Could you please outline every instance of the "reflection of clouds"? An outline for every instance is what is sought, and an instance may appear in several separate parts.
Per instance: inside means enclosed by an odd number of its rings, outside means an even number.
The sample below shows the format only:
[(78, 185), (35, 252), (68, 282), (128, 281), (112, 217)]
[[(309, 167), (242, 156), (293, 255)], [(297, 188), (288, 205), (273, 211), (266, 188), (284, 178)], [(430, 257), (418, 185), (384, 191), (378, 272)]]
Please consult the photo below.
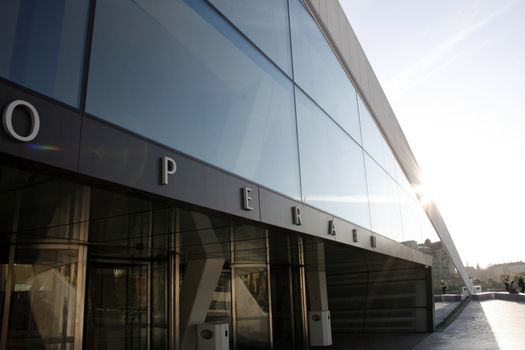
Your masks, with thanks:
[(352, 203), (359, 204), (368, 203), (369, 199), (371, 203), (378, 204), (399, 204), (399, 200), (390, 196), (373, 195), (369, 196), (363, 195), (339, 195), (331, 195), (329, 196), (309, 196), (306, 198), (306, 202), (310, 201), (315, 202), (325, 202), (348, 203)]

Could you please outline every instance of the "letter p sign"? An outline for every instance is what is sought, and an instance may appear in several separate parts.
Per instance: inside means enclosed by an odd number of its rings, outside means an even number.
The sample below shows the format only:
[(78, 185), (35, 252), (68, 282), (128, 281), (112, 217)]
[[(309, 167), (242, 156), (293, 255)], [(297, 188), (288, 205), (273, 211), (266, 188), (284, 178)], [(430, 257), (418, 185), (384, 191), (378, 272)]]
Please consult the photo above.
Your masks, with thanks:
[(175, 174), (177, 167), (175, 160), (171, 158), (165, 156), (161, 158), (161, 184), (163, 185), (167, 185), (168, 183), (169, 176)]

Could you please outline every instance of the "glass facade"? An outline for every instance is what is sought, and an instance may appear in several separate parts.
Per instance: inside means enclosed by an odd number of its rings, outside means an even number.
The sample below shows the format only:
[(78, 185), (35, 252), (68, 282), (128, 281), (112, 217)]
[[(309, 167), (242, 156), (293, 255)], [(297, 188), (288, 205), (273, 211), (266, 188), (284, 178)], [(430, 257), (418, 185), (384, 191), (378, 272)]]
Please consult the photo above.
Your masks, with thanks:
[[(90, 0), (44, 5), (25, 0), (14, 0), (0, 5), (0, 77), (79, 109), (86, 99), (84, 112), (349, 221), (431, 256), (437, 320), (448, 312), (444, 290), (457, 292), (463, 283), (374, 118), (311, 14), (300, 0), (280, 0), (231, 2), (223, 0), (99, 1), (93, 9), (93, 27), (88, 29)], [(71, 348), (80, 331), (75, 305), (84, 297), (86, 306), (83, 326), (89, 339), (88, 348), (162, 348), (169, 344), (168, 286), (175, 283), (170, 276), (174, 255), (180, 257), (180, 285), (184, 284), (184, 273), (192, 261), (208, 257), (225, 260), (206, 319), (229, 323), (235, 338), (229, 340), (239, 349), (251, 346), (264, 348), (271, 339), (283, 347), (303, 342), (300, 326), (286, 323), (289, 316), (272, 319), (271, 314), (296, 315), (301, 304), (297, 295), (301, 271), (293, 266), (297, 253), (288, 253), (285, 268), (276, 265), (272, 276), (272, 241), (266, 229), (179, 211), (162, 204), (12, 169), (0, 174), (0, 313), (8, 315), (0, 320), (4, 330), (1, 347), (37, 347), (45, 343)], [(280, 284), (290, 299), (282, 299), (274, 286)], [(89, 242), (89, 268), (81, 262)], [(286, 244), (290, 252), (298, 245), (287, 237)], [(245, 339), (257, 339), (258, 345), (245, 343)], [(89, 71), (83, 72), (84, 62), (89, 60)], [(198, 235), (183, 234), (185, 229)]]
[(295, 198), (300, 198), (299, 176), (292, 82), (204, 1), (185, 2), (181, 0), (156, 2), (117, 0), (109, 0), (97, 5), (87, 101), (87, 112), (259, 183)]
[(89, 7), (89, 0), (70, 1), (62, 0), (50, 2), (44, 2), (24, 0), (3, 1), (0, 5), (0, 76), (75, 107), (79, 107), (87, 28)]
[(313, 18), (303, 5), (300, 0), (290, 0), (290, 13), (294, 70), (294, 77), (297, 84), (305, 91), (348, 133), (360, 143), (359, 119), (357, 109), (357, 95), (354, 87)]
[(308, 203), (356, 223), (370, 229), (370, 220), (365, 175), (363, 164), (363, 150), (343, 130), (334, 123), (305, 95), (298, 90), (296, 94), (297, 100), (297, 109), (302, 181), (303, 187), (303, 200)]
[(292, 77), (292, 62), (288, 13), (288, 0), (274, 0), (260, 1), (256, 0), (240, 1), (218, 0), (210, 0), (211, 3), (252, 41), (282, 69), (288, 76)]
[[(40, 34), (66, 41), (53, 46), (55, 59), (66, 54), (75, 59), (61, 69), (71, 68), (77, 62), (76, 74), (63, 73), (77, 82), (62, 89), (80, 96), (81, 64), (84, 51), (90, 51), (86, 112), (265, 186), (400, 242), (423, 238), (421, 219), (414, 219), (414, 193), (370, 112), (314, 19), (300, 0), (243, 1), (203, 0), (148, 1), (110, 0), (97, 3), (94, 17), (91, 50), (83, 49), (89, 1), (43, 9), (23, 1), (6, 4), (4, 13), (14, 13), (4, 23), (7, 29), (0, 34), (11, 38), (2, 40), (1, 45), (15, 43), (3, 50), (3, 61), (19, 65), (32, 62), (14, 58), (36, 52), (36, 48), (22, 43), (36, 43)], [(64, 24), (50, 33), (37, 29), (44, 25), (35, 19), (40, 11), (61, 13)], [(6, 68), (4, 77), (75, 106), (79, 100), (69, 100), (8, 73), (27, 69)], [(31, 69), (58, 79), (62, 76), (53, 70), (37, 65)], [(75, 233), (58, 228), (47, 235), (66, 238)], [(59, 36), (66, 24), (73, 27), (67, 30), (68, 36)], [(70, 19), (73, 12), (82, 20), (73, 23)], [(27, 31), (22, 24), (36, 22)], [(36, 79), (43, 80), (38, 74), (29, 74)]]

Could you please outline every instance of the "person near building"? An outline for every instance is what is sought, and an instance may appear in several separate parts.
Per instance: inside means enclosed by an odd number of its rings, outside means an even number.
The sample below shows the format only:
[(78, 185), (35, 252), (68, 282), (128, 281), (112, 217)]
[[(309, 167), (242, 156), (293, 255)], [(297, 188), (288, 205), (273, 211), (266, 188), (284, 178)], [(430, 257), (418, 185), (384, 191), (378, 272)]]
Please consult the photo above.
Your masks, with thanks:
[(518, 287), (520, 288), (520, 292), (523, 293), (525, 293), (525, 281), (523, 276), (519, 276), (518, 283)]
[(446, 294), (446, 289), (447, 291), (448, 286), (446, 282), (447, 281), (441, 280), (441, 284), (442, 294)]

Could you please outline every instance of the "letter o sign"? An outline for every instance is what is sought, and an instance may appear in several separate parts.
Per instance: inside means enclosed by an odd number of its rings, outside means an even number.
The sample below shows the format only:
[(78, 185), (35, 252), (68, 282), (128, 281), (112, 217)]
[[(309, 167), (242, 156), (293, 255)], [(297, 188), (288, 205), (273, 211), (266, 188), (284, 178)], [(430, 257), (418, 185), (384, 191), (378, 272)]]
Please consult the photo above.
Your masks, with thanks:
[[(35, 139), (38, 134), (40, 126), (40, 120), (39, 115), (36, 109), (33, 105), (26, 101), (22, 100), (16, 100), (7, 105), (3, 112), (3, 126), (5, 131), (9, 136), (15, 140), (22, 142), (29, 142)], [(12, 121), (14, 111), (17, 107), (21, 107), (27, 110), (31, 119), (31, 125), (29, 133), (27, 136), (19, 135), (14, 129)]]

